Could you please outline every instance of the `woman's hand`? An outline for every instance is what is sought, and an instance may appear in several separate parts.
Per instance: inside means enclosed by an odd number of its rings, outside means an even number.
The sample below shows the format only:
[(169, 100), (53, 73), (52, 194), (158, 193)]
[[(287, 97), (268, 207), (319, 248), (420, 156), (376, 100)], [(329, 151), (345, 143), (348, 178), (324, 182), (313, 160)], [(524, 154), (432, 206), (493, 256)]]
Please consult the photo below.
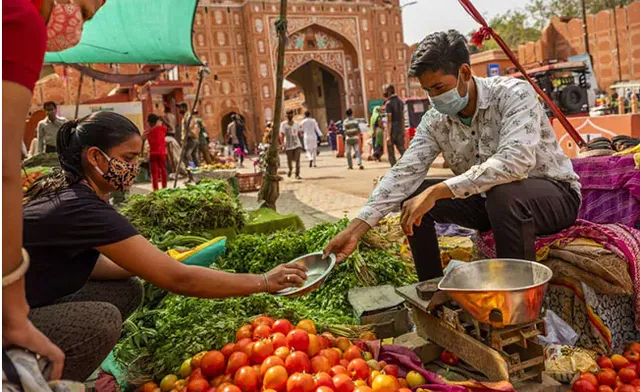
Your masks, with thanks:
[(306, 272), (307, 272), (306, 268), (299, 264), (293, 263), (291, 264), (282, 264), (276, 267), (265, 274), (268, 283), (267, 290), (272, 293), (291, 287), (298, 287), (303, 285), (307, 278)]
[(13, 320), (7, 323), (3, 318), (3, 326), (2, 331), (3, 347), (10, 346), (14, 346), (22, 348), (47, 358), (52, 365), (51, 380), (57, 380), (61, 378), (64, 364), (65, 356), (61, 349), (55, 345), (25, 317), (23, 320)]

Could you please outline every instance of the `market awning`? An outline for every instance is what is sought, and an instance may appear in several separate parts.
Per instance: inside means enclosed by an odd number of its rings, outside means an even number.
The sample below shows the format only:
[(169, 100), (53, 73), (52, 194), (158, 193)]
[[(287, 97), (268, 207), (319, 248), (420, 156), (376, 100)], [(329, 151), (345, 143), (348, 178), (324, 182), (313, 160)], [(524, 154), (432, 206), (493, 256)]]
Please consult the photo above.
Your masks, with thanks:
[(201, 65), (192, 47), (192, 26), (198, 0), (107, 0), (104, 5), (96, 14), (93, 19), (85, 23), (80, 43), (74, 47), (61, 52), (47, 52), (45, 58), (46, 63), (68, 64), (115, 63), (160, 64)]

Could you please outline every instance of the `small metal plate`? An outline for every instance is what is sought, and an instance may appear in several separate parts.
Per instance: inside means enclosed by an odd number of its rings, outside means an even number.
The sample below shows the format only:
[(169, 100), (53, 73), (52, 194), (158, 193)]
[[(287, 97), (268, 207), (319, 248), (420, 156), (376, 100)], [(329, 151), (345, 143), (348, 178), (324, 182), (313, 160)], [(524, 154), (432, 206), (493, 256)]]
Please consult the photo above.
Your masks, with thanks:
[(320, 287), (335, 266), (336, 262), (336, 258), (334, 254), (330, 254), (328, 258), (323, 258), (323, 252), (317, 252), (302, 256), (288, 263), (288, 264), (295, 263), (304, 265), (307, 269), (307, 279), (302, 287), (292, 287), (274, 293), (274, 295), (288, 297), (294, 297), (303, 295), (311, 292)]

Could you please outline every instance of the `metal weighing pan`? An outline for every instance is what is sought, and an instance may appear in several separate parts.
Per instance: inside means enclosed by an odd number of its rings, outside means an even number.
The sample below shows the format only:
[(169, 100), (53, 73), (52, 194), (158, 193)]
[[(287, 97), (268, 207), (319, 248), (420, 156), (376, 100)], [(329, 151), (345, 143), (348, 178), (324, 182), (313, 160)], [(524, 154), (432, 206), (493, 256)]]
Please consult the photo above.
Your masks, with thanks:
[(302, 287), (292, 287), (274, 293), (274, 295), (289, 297), (295, 297), (307, 294), (313, 291), (322, 285), (336, 264), (336, 258), (334, 254), (330, 254), (328, 258), (323, 258), (323, 252), (317, 252), (302, 256), (288, 263), (296, 263), (304, 265), (307, 269), (307, 279)]
[(446, 292), (448, 296), (474, 317), (478, 321), (498, 327), (527, 323), (535, 320), (539, 315), (548, 284), (553, 274), (547, 266), (534, 262), (515, 259), (491, 259), (472, 262), (459, 266), (448, 272), (438, 285), (438, 289)]

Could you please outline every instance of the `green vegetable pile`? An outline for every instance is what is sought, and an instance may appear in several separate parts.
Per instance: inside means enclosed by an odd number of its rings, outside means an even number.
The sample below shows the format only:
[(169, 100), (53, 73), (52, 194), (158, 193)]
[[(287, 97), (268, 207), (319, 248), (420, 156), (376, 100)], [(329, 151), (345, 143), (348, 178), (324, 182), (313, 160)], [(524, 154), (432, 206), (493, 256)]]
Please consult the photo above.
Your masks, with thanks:
[[(308, 295), (291, 299), (262, 294), (244, 297), (207, 300), (183, 297), (172, 294), (165, 294), (160, 290), (146, 283), (145, 305), (125, 323), (121, 339), (114, 349), (116, 359), (128, 369), (127, 377), (131, 383), (138, 384), (176, 371), (183, 360), (202, 350), (221, 347), (228, 342), (233, 342), (238, 328), (257, 315), (267, 314), (275, 318), (286, 318), (294, 322), (308, 318), (313, 319), (321, 330), (337, 325), (353, 325), (358, 322), (347, 299), (348, 289), (365, 285), (358, 276), (357, 265), (364, 262), (378, 284), (404, 285), (415, 283), (417, 279), (399, 258), (383, 250), (369, 248), (361, 245), (359, 250), (351, 257), (336, 267), (321, 287)], [(288, 261), (304, 254), (321, 250), (329, 240), (347, 225), (346, 219), (334, 224), (321, 224), (303, 233), (284, 230), (270, 235), (239, 235), (228, 247), (227, 252), (217, 263), (216, 268), (244, 273), (263, 273), (280, 263)]]
[(44, 153), (35, 155), (23, 161), (23, 166), (26, 168), (41, 166), (53, 168), (59, 168), (60, 166), (58, 155), (55, 151), (52, 153)]
[(225, 180), (210, 180), (178, 189), (165, 189), (144, 195), (133, 195), (120, 212), (136, 227), (141, 234), (156, 244), (166, 240), (165, 235), (170, 231), (184, 235), (194, 235), (212, 239), (214, 230), (225, 228), (241, 229), (245, 225), (246, 215), (237, 199), (233, 197), (231, 187)]

